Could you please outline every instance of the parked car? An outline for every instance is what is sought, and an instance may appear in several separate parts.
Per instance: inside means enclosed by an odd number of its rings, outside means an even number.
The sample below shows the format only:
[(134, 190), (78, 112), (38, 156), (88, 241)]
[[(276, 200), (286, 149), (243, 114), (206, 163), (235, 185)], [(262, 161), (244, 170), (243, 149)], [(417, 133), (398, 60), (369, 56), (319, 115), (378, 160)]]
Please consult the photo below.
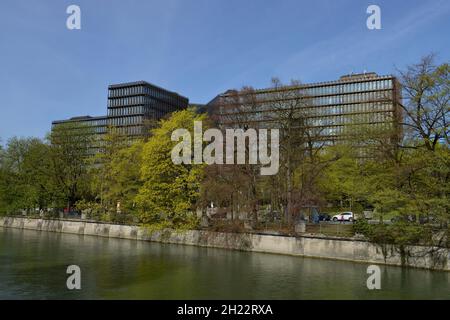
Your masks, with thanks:
[(350, 222), (355, 220), (353, 212), (344, 212), (337, 214), (332, 217), (332, 221), (350, 221)]
[(419, 223), (421, 224), (434, 223), (436, 222), (436, 218), (434, 216), (430, 215), (419, 215)]
[(405, 222), (416, 222), (416, 216), (414, 215), (399, 215), (392, 218), (391, 217), (391, 222), (393, 223), (402, 221)]
[(329, 221), (331, 220), (331, 216), (329, 214), (325, 213), (320, 213), (319, 216), (319, 221)]

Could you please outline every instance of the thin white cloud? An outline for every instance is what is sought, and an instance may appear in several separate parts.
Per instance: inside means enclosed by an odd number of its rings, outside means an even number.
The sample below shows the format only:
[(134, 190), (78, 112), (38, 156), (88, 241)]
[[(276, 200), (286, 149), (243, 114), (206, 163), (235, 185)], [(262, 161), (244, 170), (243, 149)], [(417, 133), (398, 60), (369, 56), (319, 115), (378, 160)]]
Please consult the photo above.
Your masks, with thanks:
[[(374, 54), (379, 50), (393, 45), (404, 37), (408, 36), (419, 28), (446, 14), (450, 11), (450, 1), (436, 1), (432, 2), (427, 2), (423, 5), (397, 21), (391, 26), (386, 27), (386, 22), (381, 31), (375, 31), (365, 30), (359, 33), (357, 30), (347, 31), (333, 38), (317, 42), (310, 46), (293, 55), (276, 67), (276, 73), (281, 75), (292, 74), (292, 70), (307, 71), (312, 72), (319, 69), (326, 69), (334, 67), (338, 64), (346, 64)], [(381, 37), (375, 37), (369, 32), (379, 32)]]

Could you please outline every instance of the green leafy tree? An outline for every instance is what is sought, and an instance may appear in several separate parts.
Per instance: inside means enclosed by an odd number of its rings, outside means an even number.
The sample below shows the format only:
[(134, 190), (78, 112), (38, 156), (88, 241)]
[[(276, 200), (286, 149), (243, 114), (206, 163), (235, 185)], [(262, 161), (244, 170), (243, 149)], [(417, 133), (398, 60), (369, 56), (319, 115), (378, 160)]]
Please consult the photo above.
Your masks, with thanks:
[(13, 213), (19, 210), (26, 210), (29, 212), (34, 209), (47, 209), (52, 203), (54, 189), (51, 183), (51, 163), (49, 155), (49, 146), (37, 138), (13, 138), (8, 141), (6, 149), (1, 151), (0, 170), (1, 180), (0, 182), (2, 210), (5, 214), (5, 212)]
[(27, 206), (42, 209), (46, 209), (53, 204), (54, 195), (57, 191), (51, 178), (53, 173), (53, 169), (50, 154), (50, 146), (38, 139), (31, 139), (27, 152), (23, 160), (21, 176), (22, 176), (22, 181), (26, 186), (24, 195)]
[(59, 206), (64, 206), (73, 207), (78, 200), (90, 198), (90, 182), (88, 172), (88, 168), (93, 151), (96, 146), (95, 135), (91, 127), (78, 123), (67, 123), (55, 126), (48, 138), (51, 145), (50, 153), (53, 170), (52, 179), (58, 193), (55, 200)]
[(198, 164), (174, 164), (171, 158), (172, 148), (178, 143), (171, 141), (171, 135), (174, 130), (183, 128), (188, 130), (193, 137), (194, 121), (205, 121), (207, 116), (196, 114), (193, 108), (173, 113), (169, 119), (161, 121), (159, 127), (152, 130), (152, 134), (149, 140), (143, 147), (141, 178), (143, 183), (136, 198), (136, 202), (139, 208), (141, 222), (148, 224), (157, 225), (164, 227), (182, 228), (192, 226), (195, 221), (191, 212), (199, 197), (201, 180), (203, 175), (204, 165)]
[(116, 216), (117, 210), (117, 204), (120, 203), (120, 212), (128, 215), (134, 214), (136, 209), (135, 198), (141, 185), (140, 173), (143, 142), (139, 140), (131, 142), (113, 128), (109, 128), (108, 132), (103, 139), (104, 148), (102, 152), (97, 154), (93, 159), (95, 165), (91, 166), (90, 173), (92, 181), (92, 188), (95, 195), (97, 204), (100, 202), (98, 208), (103, 213), (108, 213), (112, 216)]
[(21, 175), (23, 162), (28, 146), (28, 142), (24, 139), (13, 138), (8, 141), (6, 148), (2, 153), (2, 178), (0, 182), (1, 184), (1, 195), (4, 213), (10, 213), (21, 209), (25, 209), (26, 205), (23, 200), (24, 186)]

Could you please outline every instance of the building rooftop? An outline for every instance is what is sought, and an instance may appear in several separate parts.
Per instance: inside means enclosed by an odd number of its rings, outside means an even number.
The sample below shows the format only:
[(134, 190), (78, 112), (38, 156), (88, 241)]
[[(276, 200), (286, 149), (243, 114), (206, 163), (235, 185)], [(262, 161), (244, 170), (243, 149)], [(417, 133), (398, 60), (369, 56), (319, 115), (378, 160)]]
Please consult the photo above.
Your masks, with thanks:
[(107, 116), (91, 116), (87, 115), (85, 116), (81, 116), (71, 117), (70, 119), (62, 120), (58, 120), (52, 121), (52, 124), (57, 124), (71, 122), (87, 121), (91, 121), (107, 119)]
[(139, 80), (141, 81), (129, 82), (127, 82), (115, 84), (112, 84), (108, 86), (108, 89), (112, 89), (128, 87), (135, 86), (147, 86), (155, 88), (161, 90), (165, 91), (178, 96), (185, 99), (189, 99), (188, 98), (181, 95), (176, 92), (172, 91), (166, 89), (153, 84), (143, 80)]
[[(323, 86), (327, 86), (345, 83), (350, 83), (359, 82), (362, 80), (372, 80), (389, 79), (395, 77), (392, 75), (383, 75), (379, 76), (376, 72), (365, 72), (363, 73), (351, 74), (342, 76), (337, 80), (329, 81), (325, 82), (307, 83), (302, 83), (299, 85), (287, 85), (282, 87), (282, 89), (286, 90), (298, 88), (307, 88)], [(227, 96), (233, 94), (235, 94), (239, 91), (235, 89), (230, 89), (220, 94), (207, 103), (209, 104), (215, 99), (219, 96)], [(263, 93), (275, 91), (279, 90), (281, 88), (264, 88), (260, 89), (255, 89), (254, 92), (257, 93)]]
[(352, 73), (348, 75), (344, 75), (340, 77), (340, 80), (354, 80), (359, 79), (357, 80), (365, 79), (369, 79), (378, 78), (379, 76), (374, 72), (366, 72), (362, 73)]

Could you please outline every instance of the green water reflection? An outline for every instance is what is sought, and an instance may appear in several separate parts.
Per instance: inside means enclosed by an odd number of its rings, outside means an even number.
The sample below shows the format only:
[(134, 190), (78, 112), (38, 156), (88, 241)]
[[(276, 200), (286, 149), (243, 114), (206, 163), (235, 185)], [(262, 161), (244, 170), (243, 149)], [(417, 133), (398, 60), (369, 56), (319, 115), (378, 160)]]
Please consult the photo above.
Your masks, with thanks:
[[(0, 299), (7, 299), (446, 299), (450, 298), (449, 273), (381, 266), (382, 274), (382, 290), (371, 291), (366, 288), (366, 264), (266, 254), (242, 252), (177, 245), (168, 245), (145, 242), (14, 229), (0, 228)], [(82, 290), (70, 292), (66, 287), (66, 267), (73, 264), (80, 266), (82, 274)]]

